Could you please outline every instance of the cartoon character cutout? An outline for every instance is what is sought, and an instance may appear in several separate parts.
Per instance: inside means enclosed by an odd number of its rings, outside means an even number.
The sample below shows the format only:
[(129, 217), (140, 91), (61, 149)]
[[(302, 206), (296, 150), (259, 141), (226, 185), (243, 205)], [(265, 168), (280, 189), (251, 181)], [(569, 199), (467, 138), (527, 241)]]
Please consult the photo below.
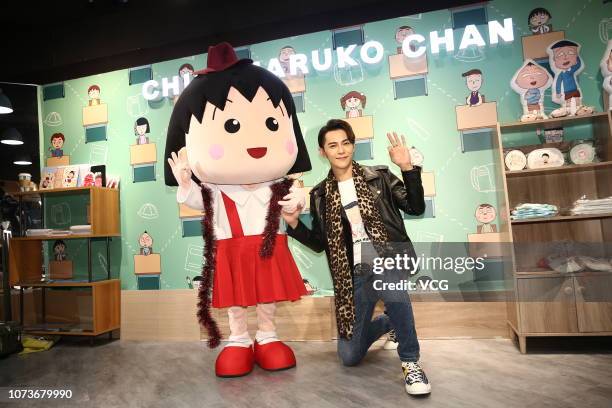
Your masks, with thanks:
[(521, 122), (527, 122), (539, 119), (547, 119), (543, 104), (545, 91), (552, 85), (553, 78), (545, 68), (539, 65), (531, 59), (527, 59), (513, 77), (510, 83), (513, 90), (519, 94), (523, 108), (523, 113), (521, 117)]
[[(264, 369), (277, 370), (294, 367), (296, 363), (293, 351), (277, 337), (274, 316), (277, 302), (298, 300), (307, 293), (298, 269), (288, 248), (284, 222), (280, 222), (281, 211), (292, 212), (305, 205), (303, 192), (292, 187), (293, 181), (285, 176), (310, 170), (311, 164), (299, 125), (292, 94), (282, 80), (264, 68), (254, 65), (250, 59), (239, 59), (230, 43), (222, 43), (209, 48), (206, 69), (196, 71), (197, 75), (174, 107), (169, 125), (165, 151), (166, 158), (165, 181), (167, 185), (178, 185), (177, 201), (206, 214), (203, 221), (204, 257), (202, 280), (198, 290), (198, 320), (207, 331), (209, 347), (219, 346), (221, 335), (210, 308), (228, 308), (230, 340), (218, 356), (215, 369), (218, 376), (241, 376), (250, 373), (255, 360)], [(247, 329), (247, 307), (255, 306), (258, 317), (258, 328), (253, 341)]]
[(194, 74), (194, 69), (192, 65), (188, 63), (184, 63), (179, 67), (178, 74), (182, 81), (185, 77), (186, 75), (189, 79), (189, 81), (193, 78)]
[(76, 175), (74, 170), (69, 170), (63, 174), (65, 174), (63, 185), (67, 187), (70, 186), (76, 186)]
[(480, 89), (483, 81), (482, 74), (481, 70), (477, 69), (473, 69), (462, 73), (462, 76), (466, 81), (467, 86), (470, 91), (470, 95), (466, 99), (466, 104), (471, 107), (475, 107), (480, 105), (485, 102), (484, 95), (480, 93)]
[(52, 146), (49, 150), (51, 154), (51, 157), (55, 157), (59, 158), (63, 157), (63, 149), (62, 149), (65, 142), (65, 136), (61, 133), (54, 133), (50, 138), (51, 146)]
[[(397, 28), (395, 35), (395, 39), (397, 44), (397, 54), (403, 54), (403, 43), (406, 38), (410, 35), (416, 34), (414, 30), (411, 26), (404, 25)], [(409, 46), (411, 51), (415, 52), (417, 49), (415, 44), (411, 43)]]
[(95, 177), (94, 173), (90, 171), (91, 172), (87, 172), (83, 178), (83, 186), (86, 187), (90, 186), (94, 186), (94, 177)]
[(340, 100), (340, 104), (342, 108), (346, 113), (346, 118), (352, 118), (359, 117), (363, 116), (363, 110), (366, 105), (366, 95), (360, 92), (356, 91), (351, 91), (346, 94), (342, 96)]
[(148, 255), (152, 254), (153, 239), (152, 238), (150, 234), (145, 230), (139, 237), (140, 255), (148, 256)]
[(54, 260), (59, 262), (64, 261), (67, 259), (66, 249), (66, 245), (64, 241), (62, 240), (56, 240), (53, 245), (54, 259)]
[(134, 127), (134, 132), (136, 137), (136, 141), (137, 145), (143, 145), (149, 143), (149, 137), (146, 135), (150, 133), (150, 126), (148, 121), (145, 117), (141, 117), (136, 120)]
[(475, 217), (478, 223), (477, 228), (477, 233), (493, 233), (497, 232), (497, 228), (495, 224), (492, 224), (496, 217), (496, 211), (492, 204), (484, 203), (479, 205), (476, 209), (475, 213)]
[(582, 105), (582, 93), (578, 83), (578, 76), (585, 68), (584, 64), (579, 54), (581, 46), (577, 43), (569, 40), (561, 40), (553, 43), (547, 49), (551, 68), (555, 74), (554, 78), (553, 87), (552, 100), (556, 103), (561, 105), (561, 107), (552, 111), (550, 116), (558, 117), (593, 114), (593, 107)]
[(91, 85), (88, 89), (87, 93), (88, 93), (89, 100), (88, 102), (88, 106), (93, 106), (100, 105), (100, 87), (97, 85)]
[(531, 32), (535, 35), (545, 34), (552, 31), (552, 25), (549, 23), (552, 17), (549, 11), (543, 8), (539, 7), (534, 9), (529, 13), (528, 20), (528, 25)]
[(291, 46), (287, 45), (280, 49), (278, 58), (286, 78), (293, 76), (303, 76), (298, 73), (295, 75), (291, 75), (290, 68), (290, 59), (291, 55), (295, 55), (296, 53), (295, 49)]
[(612, 39), (609, 39), (607, 45), (607, 46), (600, 64), (601, 73), (603, 78), (603, 88), (608, 94), (608, 110), (612, 109)]
[(103, 180), (102, 173), (100, 172), (96, 172), (94, 176), (94, 186), (98, 187), (102, 187), (103, 185)]

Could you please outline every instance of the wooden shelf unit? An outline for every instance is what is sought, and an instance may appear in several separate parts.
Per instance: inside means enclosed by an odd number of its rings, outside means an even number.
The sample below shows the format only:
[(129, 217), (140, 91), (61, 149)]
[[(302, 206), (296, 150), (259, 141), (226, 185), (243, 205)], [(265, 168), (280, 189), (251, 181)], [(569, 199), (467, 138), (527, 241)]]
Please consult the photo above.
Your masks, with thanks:
[[(608, 251), (612, 238), (612, 213), (583, 215), (560, 215), (553, 217), (516, 220), (509, 223), (514, 271), (511, 279), (513, 284), (507, 300), (508, 325), (512, 334), (518, 341), (521, 353), (526, 353), (528, 337), (554, 336), (612, 336), (612, 272), (581, 272), (565, 274), (536, 267), (538, 260), (547, 255), (547, 244), (565, 241), (600, 245), (603, 251)], [(498, 125), (500, 166), (505, 169), (503, 158), (502, 133), (529, 131), (541, 128), (569, 127), (579, 125), (590, 125), (600, 162), (551, 168), (503, 172), (503, 183), (509, 211), (520, 203), (546, 203), (556, 205), (562, 213), (573, 206), (573, 202), (585, 194), (589, 199), (612, 197), (612, 118), (609, 111), (591, 115), (551, 119), (525, 123), (517, 122)]]
[[(106, 333), (112, 333), (112, 331), (120, 329), (121, 303), (121, 292), (119, 279), (106, 280), (93, 282), (55, 282), (49, 283), (39, 282), (35, 283), (21, 282), (16, 286), (20, 286), (20, 302), (21, 308), (20, 315), (23, 319), (23, 305), (24, 289), (28, 287), (35, 288), (42, 288), (43, 291), (48, 288), (72, 288), (77, 287), (84, 288), (88, 287), (91, 288), (92, 304), (93, 328), (91, 330), (73, 331), (43, 330), (36, 328), (32, 328), (24, 327), (24, 331), (31, 334), (49, 334), (83, 336), (90, 336), (94, 337)], [(45, 304), (42, 305), (43, 313), (42, 320), (45, 321)], [(43, 295), (43, 303), (46, 296)]]
[[(16, 237), (11, 240), (9, 251), (9, 285), (20, 287), (20, 319), (23, 319), (23, 288), (41, 288), (43, 296), (43, 317), (45, 308), (45, 289), (91, 287), (93, 310), (93, 331), (27, 330), (31, 334), (57, 334), (94, 337), (100, 334), (109, 333), (120, 328), (120, 279), (111, 279), (110, 238), (120, 236), (120, 214), (119, 189), (92, 187), (63, 188), (17, 193), (19, 199), (35, 198), (43, 200), (49, 195), (76, 194), (89, 194), (89, 214), (91, 234), (52, 235), (24, 237)], [(43, 259), (43, 241), (58, 239), (85, 239), (87, 243), (88, 282), (75, 281), (41, 282)], [(105, 280), (94, 280), (92, 269), (92, 240), (106, 240), (106, 260), (107, 268)], [(43, 207), (43, 228), (44, 226), (44, 205)]]

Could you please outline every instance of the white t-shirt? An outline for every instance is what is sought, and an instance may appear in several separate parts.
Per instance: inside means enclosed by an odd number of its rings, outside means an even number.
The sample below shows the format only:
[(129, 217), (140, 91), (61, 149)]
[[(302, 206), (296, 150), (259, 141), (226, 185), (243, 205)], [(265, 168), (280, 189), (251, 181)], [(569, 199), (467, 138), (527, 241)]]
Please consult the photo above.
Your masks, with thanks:
[(362, 220), (359, 208), (354, 182), (352, 178), (347, 180), (338, 182), (339, 191), (341, 198), (341, 202), (351, 226), (352, 237), (353, 241), (353, 256), (355, 265), (361, 262), (361, 243), (366, 242), (371, 242), (366, 232), (365, 226)]

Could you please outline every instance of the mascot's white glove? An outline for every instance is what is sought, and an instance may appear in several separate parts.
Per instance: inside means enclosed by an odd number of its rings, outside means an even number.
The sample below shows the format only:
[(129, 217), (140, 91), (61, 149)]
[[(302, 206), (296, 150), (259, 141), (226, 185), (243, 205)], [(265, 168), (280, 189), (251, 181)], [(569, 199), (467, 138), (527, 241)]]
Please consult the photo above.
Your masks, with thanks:
[(292, 186), (290, 189), (290, 193), (283, 197), (283, 200), (277, 202), (282, 206), (282, 211), (289, 214), (294, 213), (295, 211), (303, 209), (305, 206), (305, 198), (304, 189), (299, 187)]

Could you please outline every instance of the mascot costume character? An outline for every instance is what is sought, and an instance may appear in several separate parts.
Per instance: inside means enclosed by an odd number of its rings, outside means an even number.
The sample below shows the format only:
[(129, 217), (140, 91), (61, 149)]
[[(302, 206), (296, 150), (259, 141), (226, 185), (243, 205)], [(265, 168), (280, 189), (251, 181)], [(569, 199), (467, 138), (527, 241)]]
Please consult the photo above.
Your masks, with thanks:
[[(228, 308), (230, 341), (217, 356), (216, 375), (222, 377), (238, 377), (250, 373), (255, 363), (265, 370), (275, 371), (295, 367), (296, 361), (292, 349), (278, 339), (274, 319), (276, 302), (298, 300), (307, 293), (301, 276), (288, 248), (285, 224), (280, 222), (281, 211), (292, 212), (304, 206), (304, 195), (301, 189), (292, 187), (293, 180), (286, 176), (310, 170), (311, 164), (300, 129), (292, 95), (281, 79), (265, 69), (253, 64), (251, 59), (238, 59), (230, 43), (222, 43), (209, 48), (207, 68), (199, 71), (174, 106), (168, 130), (165, 153), (166, 157), (165, 180), (167, 185), (178, 185), (176, 201), (203, 212), (204, 258), (201, 283), (198, 290), (198, 321), (207, 330), (209, 346), (213, 349), (220, 344), (221, 333), (211, 314), (211, 308)], [(258, 328), (254, 343), (247, 330), (247, 310), (248, 306), (256, 306)]]

